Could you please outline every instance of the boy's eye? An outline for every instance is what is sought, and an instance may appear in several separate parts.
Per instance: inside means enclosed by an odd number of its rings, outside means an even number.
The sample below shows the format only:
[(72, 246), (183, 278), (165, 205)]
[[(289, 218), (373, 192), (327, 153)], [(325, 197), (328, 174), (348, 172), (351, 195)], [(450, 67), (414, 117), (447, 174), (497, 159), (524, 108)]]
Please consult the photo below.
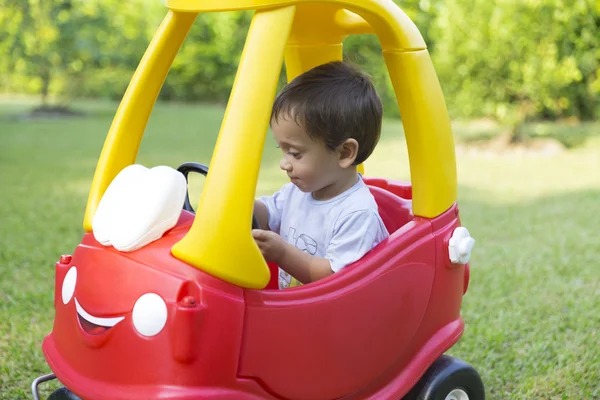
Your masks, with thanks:
[(300, 154), (296, 152), (288, 152), (287, 154), (292, 156), (297, 159), (299, 158)]

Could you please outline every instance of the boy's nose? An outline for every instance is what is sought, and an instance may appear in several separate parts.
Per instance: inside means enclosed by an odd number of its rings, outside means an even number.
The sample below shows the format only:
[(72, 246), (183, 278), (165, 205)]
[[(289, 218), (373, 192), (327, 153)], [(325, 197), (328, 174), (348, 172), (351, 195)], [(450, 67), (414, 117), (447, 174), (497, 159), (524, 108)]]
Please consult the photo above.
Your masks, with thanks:
[(287, 161), (285, 157), (283, 157), (280, 162), (280, 168), (285, 171), (289, 172), (291, 169), (291, 163), (288, 161)]

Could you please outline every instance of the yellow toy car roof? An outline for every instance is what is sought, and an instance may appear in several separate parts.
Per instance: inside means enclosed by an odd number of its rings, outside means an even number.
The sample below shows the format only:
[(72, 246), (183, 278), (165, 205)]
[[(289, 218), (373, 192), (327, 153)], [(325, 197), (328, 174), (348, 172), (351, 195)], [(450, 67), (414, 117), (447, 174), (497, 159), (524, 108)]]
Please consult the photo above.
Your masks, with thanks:
[(142, 136), (153, 106), (172, 62), (199, 12), (256, 9), (255, 14), (251, 24), (210, 166), (210, 172), (207, 178), (193, 225), (186, 236), (171, 249), (174, 256), (215, 276), (242, 287), (263, 289), (269, 281), (269, 270), (251, 235), (250, 224), (262, 152), (279, 75), (285, 57), (288, 80), (317, 65), (342, 58), (342, 42), (348, 34), (374, 32), (379, 38), (401, 112), (409, 155), (413, 193), (413, 212), (415, 216), (433, 218), (448, 210), (456, 200), (456, 171), (454, 146), (450, 123), (442, 92), (424, 41), (417, 28), (401, 9), (390, 0), (330, 0), (320, 4), (304, 0), (167, 0), (168, 12), (140, 63), (118, 109), (101, 153), (89, 196), (83, 228), (90, 233), (92, 220), (101, 197), (110, 183), (121, 170), (135, 161)]

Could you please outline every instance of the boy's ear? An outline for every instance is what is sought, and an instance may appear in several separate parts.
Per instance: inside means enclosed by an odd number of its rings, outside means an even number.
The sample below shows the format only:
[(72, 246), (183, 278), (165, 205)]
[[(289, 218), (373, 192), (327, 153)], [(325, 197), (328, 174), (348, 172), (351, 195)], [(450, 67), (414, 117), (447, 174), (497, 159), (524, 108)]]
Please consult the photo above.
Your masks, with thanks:
[(339, 163), (342, 168), (347, 168), (351, 166), (354, 162), (357, 156), (359, 146), (357, 141), (353, 138), (349, 138), (339, 146)]

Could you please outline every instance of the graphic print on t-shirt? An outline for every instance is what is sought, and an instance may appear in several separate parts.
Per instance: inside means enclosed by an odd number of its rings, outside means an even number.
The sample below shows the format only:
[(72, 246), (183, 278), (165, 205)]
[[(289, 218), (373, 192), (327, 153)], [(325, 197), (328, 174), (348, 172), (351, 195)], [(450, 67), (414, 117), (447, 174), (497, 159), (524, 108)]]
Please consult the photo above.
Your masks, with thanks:
[(301, 234), (300, 236), (296, 238), (296, 229), (290, 226), (288, 235), (286, 235), (284, 239), (289, 243), (293, 243), (298, 250), (304, 251), (312, 255), (315, 255), (317, 251), (317, 244), (315, 240), (311, 237), (305, 234)]
[[(300, 234), (300, 236), (296, 237), (296, 229), (290, 226), (288, 235), (284, 235), (285, 241), (292, 244), (300, 250), (312, 255), (316, 254), (318, 247), (317, 242), (311, 237), (305, 234)], [(279, 285), (280, 289), (283, 289), (294, 286), (298, 286), (300, 283), (288, 273), (281, 269), (279, 270)]]

